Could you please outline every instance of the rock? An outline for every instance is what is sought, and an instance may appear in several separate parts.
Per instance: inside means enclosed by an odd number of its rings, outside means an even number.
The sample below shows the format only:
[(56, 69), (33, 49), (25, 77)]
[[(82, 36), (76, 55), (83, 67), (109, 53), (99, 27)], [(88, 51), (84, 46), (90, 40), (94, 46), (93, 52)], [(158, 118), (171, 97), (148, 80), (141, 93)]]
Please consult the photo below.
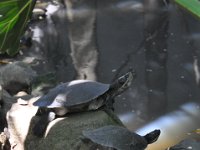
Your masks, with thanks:
[[(83, 130), (90, 129), (98, 128), (107, 125), (123, 125), (113, 113), (106, 113), (105, 111), (101, 110), (87, 112), (83, 112), (71, 114), (67, 115), (66, 117), (58, 118), (53, 121), (49, 124), (44, 138), (39, 138), (32, 134), (32, 128), (36, 123), (39, 119), (39, 116), (34, 116), (39, 108), (32, 105), (32, 103), (36, 101), (39, 97), (32, 97), (32, 99), (30, 95), (25, 95), (26, 97), (30, 96), (30, 100), (23, 100), (23, 97), (13, 100), (11, 100), (10, 105), (12, 104), (11, 109), (7, 113), (7, 118), (6, 116), (8, 126), (8, 130), (10, 135), (10, 139), (9, 140), (12, 150), (25, 150), (23, 149), (32, 150), (44, 150), (48, 148), (46, 147), (50, 147), (54, 150), (59, 150), (65, 148), (65, 149), (76, 150), (78, 146), (82, 140), (80, 139)], [(88, 145), (81, 145), (81, 149), (84, 150), (88, 149)], [(24, 96), (23, 94), (21, 95), (17, 94), (17, 96)], [(17, 103), (12, 103), (15, 102)]]
[(180, 142), (180, 143), (174, 146), (169, 148), (168, 150), (199, 150), (200, 148), (200, 141), (199, 141), (192, 139), (187, 139)]
[(8, 92), (2, 89), (0, 85), (0, 132), (2, 132), (3, 131), (6, 126), (7, 128), (6, 114), (11, 107), (12, 103), (14, 103), (16, 100), (12, 97), (11, 96)]
[(0, 134), (0, 150), (10, 150), (11, 147), (8, 138), (9, 140), (9, 133), (7, 129), (8, 128), (5, 128), (3, 133), (2, 131)]
[[(68, 150), (76, 150), (81, 140), (82, 131), (84, 130), (98, 128), (107, 125), (123, 125), (113, 113), (106, 113), (105, 111), (101, 110), (85, 112), (76, 113), (67, 115), (66, 117), (58, 118), (53, 121), (49, 124), (44, 138), (39, 138), (32, 134), (32, 128), (39, 119), (39, 116), (33, 117), (36, 114), (38, 107), (33, 106), (32, 103), (38, 98), (32, 98), (26, 106), (25, 103), (21, 103), (22, 100), (19, 101), (20, 103), (14, 103), (11, 108), (7, 115), (8, 129), (10, 133), (10, 140), (11, 146), (13, 150), (45, 150), (50, 147), (54, 150), (60, 150), (64, 148)], [(89, 148), (85, 144), (80, 150), (85, 150)]]
[(31, 85), (35, 76), (36, 76), (36, 72), (30, 68), (27, 64), (20, 62), (16, 62), (14, 63), (5, 65), (5, 66), (0, 67), (0, 84), (4, 90), (5, 89), (9, 94), (13, 95), (19, 92), (20, 91), (25, 91), (28, 93), (32, 92), (31, 91)]
[[(0, 86), (0, 132), (2, 132), (3, 131), (5, 127), (7, 127), (6, 115), (7, 113), (10, 109), (13, 103), (17, 103), (15, 102), (19, 101), (19, 103), (21, 98), (28, 100), (27, 99), (29, 100), (31, 97), (31, 96), (26, 94), (25, 96), (25, 92), (23, 92), (21, 90), (20, 94), (19, 92), (17, 96), (13, 97), (5, 90)], [(26, 103), (28, 102), (24, 101), (20, 102), (23, 103), (21, 102)], [(22, 96), (22, 92), (23, 94)]]
[[(41, 139), (31, 134), (28, 136), (25, 142), (25, 149), (29, 150), (46, 150), (47, 147), (51, 147), (51, 149), (55, 150), (59, 150), (65, 148), (65, 149), (76, 150), (78, 145), (80, 145), (82, 133), (83, 130), (92, 129), (98, 128), (107, 125), (122, 125), (122, 123), (116, 118), (112, 116), (115, 114), (109, 115), (107, 113), (101, 110), (97, 110), (97, 111), (84, 112), (73, 114), (68, 115), (67, 117), (59, 118), (55, 120), (50, 123), (47, 129), (45, 138)], [(84, 146), (79, 149), (81, 150), (88, 150), (88, 147), (84, 145)]]
[(10, 135), (10, 139), (9, 139), (12, 149), (13, 150), (23, 150), (24, 148), (24, 142), (29, 131), (30, 124), (32, 117), (36, 114), (38, 107), (33, 106), (32, 103), (38, 99), (38, 97), (33, 97), (28, 101), (22, 100), (24, 99), (19, 98), (16, 103), (12, 104), (12, 105), (11, 109), (7, 112), (7, 116), (6, 117), (8, 125), (8, 130)]

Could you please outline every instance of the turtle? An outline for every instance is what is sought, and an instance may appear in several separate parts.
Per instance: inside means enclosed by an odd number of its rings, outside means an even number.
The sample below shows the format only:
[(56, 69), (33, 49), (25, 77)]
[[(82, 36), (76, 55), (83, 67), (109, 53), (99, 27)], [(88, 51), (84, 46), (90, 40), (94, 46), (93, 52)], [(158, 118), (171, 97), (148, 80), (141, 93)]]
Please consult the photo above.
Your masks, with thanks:
[(47, 124), (57, 117), (66, 115), (68, 113), (96, 110), (105, 106), (108, 108), (112, 108), (112, 104), (114, 103), (114, 97), (125, 91), (131, 84), (133, 79), (136, 75), (135, 71), (131, 70), (122, 76), (117, 79), (117, 80), (110, 84), (101, 83), (96, 81), (86, 80), (75, 80), (68, 82), (60, 84), (54, 88), (50, 90), (47, 94), (38, 99), (38, 100), (32, 104), (39, 107), (38, 114), (42, 114), (39, 120), (33, 128), (33, 132), (36, 136), (41, 137), (43, 136), (46, 130)]
[(90, 130), (84, 130), (82, 133), (83, 137), (81, 137), (82, 141), (86, 142), (90, 142), (94, 145), (98, 145), (104, 148), (101, 149), (117, 150), (144, 150), (147, 146), (147, 145), (152, 143), (156, 141), (160, 135), (161, 131), (158, 129), (155, 130), (149, 133), (144, 136), (142, 136), (136, 133), (130, 131), (126, 128), (121, 126), (113, 125), (108, 125), (96, 129)]

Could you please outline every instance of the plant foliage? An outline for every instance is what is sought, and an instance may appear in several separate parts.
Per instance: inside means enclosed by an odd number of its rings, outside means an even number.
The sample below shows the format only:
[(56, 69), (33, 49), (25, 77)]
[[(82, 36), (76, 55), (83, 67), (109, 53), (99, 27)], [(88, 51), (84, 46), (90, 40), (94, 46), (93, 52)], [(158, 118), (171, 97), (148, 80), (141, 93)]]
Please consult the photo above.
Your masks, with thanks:
[(9, 54), (10, 55), (14, 55), (19, 51), (20, 39), (24, 32), (28, 21), (32, 13), (33, 7), (35, 4), (35, 0), (0, 0), (0, 54), (5, 53)]
[(175, 0), (175, 4), (176, 3), (182, 7), (182, 8), (186, 9), (186, 10), (200, 19), (200, 0)]

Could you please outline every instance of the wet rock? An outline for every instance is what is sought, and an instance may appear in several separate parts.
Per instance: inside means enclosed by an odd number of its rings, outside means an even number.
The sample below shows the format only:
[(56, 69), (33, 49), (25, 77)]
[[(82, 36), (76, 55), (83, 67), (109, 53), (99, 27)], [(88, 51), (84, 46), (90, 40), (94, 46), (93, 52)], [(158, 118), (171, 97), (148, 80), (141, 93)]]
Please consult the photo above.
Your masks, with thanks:
[(30, 68), (31, 67), (26, 64), (21, 62), (16, 62), (14, 63), (5, 65), (5, 66), (0, 67), (0, 84), (4, 90), (5, 89), (9, 94), (13, 95), (19, 92), (20, 91), (25, 91), (28, 93), (32, 92), (31, 91), (31, 85), (34, 79), (35, 76), (36, 78), (36, 72)]
[(187, 139), (180, 142), (180, 143), (168, 149), (171, 150), (199, 150), (200, 148), (200, 141), (197, 141), (193, 139)]

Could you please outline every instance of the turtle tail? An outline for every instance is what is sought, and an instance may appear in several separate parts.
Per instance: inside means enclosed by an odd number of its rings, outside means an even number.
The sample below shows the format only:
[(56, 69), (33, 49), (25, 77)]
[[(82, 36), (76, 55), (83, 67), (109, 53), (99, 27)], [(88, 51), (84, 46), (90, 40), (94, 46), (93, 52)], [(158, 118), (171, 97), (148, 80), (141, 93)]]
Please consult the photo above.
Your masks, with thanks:
[(144, 137), (148, 144), (150, 144), (156, 141), (157, 141), (157, 140), (160, 135), (161, 131), (159, 130), (155, 130), (145, 135)]

